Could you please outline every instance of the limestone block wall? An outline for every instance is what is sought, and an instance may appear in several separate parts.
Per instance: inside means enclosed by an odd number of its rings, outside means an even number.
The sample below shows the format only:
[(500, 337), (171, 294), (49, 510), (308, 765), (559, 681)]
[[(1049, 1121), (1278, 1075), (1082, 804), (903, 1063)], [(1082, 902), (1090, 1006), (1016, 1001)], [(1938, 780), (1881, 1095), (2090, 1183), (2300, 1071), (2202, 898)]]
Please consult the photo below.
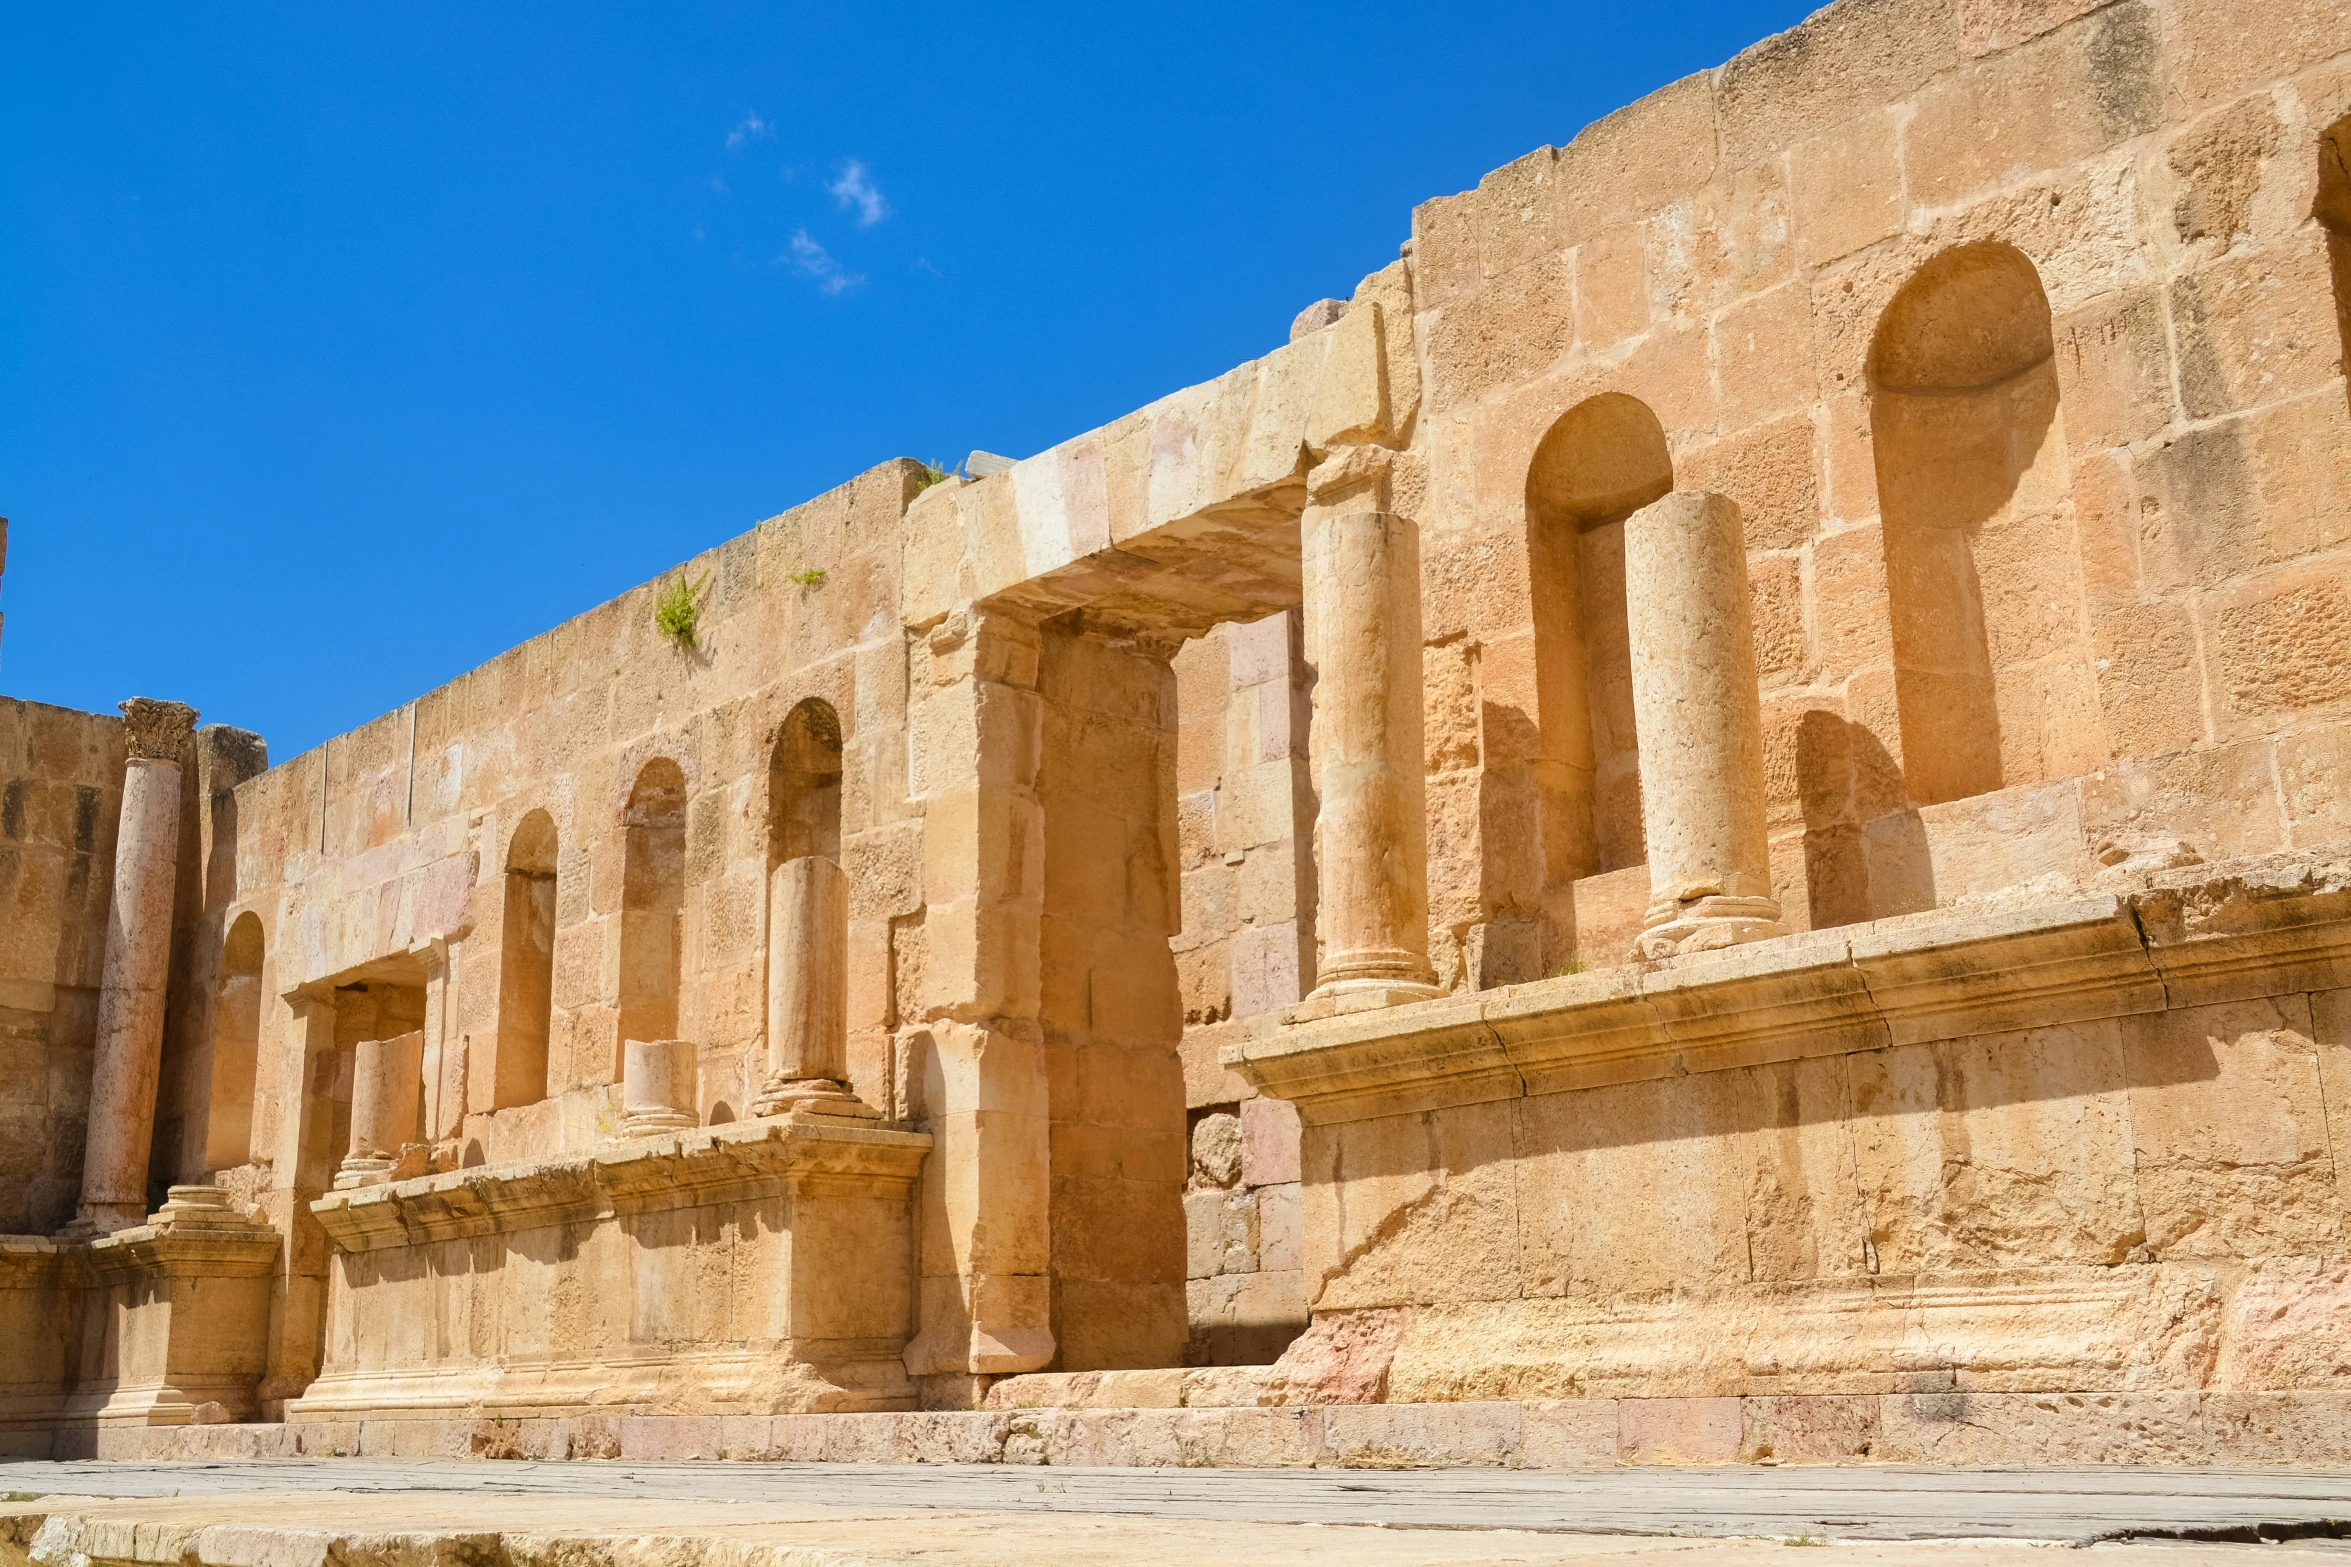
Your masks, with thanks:
[(1315, 960), (1312, 773), (1307, 759), (1311, 674), (1302, 656), (1298, 615), (1289, 613), (1224, 627), (1185, 644), (1174, 659), (1181, 708), (1176, 761), (1184, 923), (1174, 942), (1184, 1006), (1184, 1054), (1192, 1149), (1185, 1201), (1187, 1237), (1188, 1364), (1262, 1363), (1272, 1360), (1306, 1324), (1306, 1302), (1299, 1270), (1295, 1116), (1285, 1103), (1266, 1099), (1218, 1064), (1216, 1049), (1300, 1000), (1312, 986)]
[(1434, 941), (1481, 985), (1621, 961), (1629, 890), (1642, 857), (1623, 637), (1621, 518), (1669, 487), (1719, 491), (1744, 512), (1777, 880), (1792, 923), (1825, 926), (1942, 904), (2043, 876), (2074, 880), (2152, 837), (2182, 837), (2206, 859), (2341, 838), (2343, 542), (2351, 533), (2351, 421), (2343, 378), (2344, 130), (2351, 84), (2339, 9), (2320, 0), (2132, 0), (1984, 9), (1929, 0), (1838, 4), (1719, 68), (1684, 80), (1416, 211), (1410, 260), (1425, 402), (1401, 490), (1423, 493)]
[[(442, 996), (427, 1045), (427, 1137), (474, 1161), (556, 1150), (596, 1136), (618, 1073), (621, 1014), (646, 970), (630, 932), (661, 923), (669, 1028), (704, 1047), (697, 1109), (720, 1122), (745, 1114), (759, 1070), (748, 1056), (762, 1029), (770, 750), (795, 703), (816, 697), (839, 718), (841, 850), (856, 885), (863, 858), (889, 855), (890, 811), (905, 791), (889, 733), (903, 721), (903, 655), (895, 625), (895, 535), (912, 465), (893, 465), (772, 520), (681, 568), (703, 593), (697, 646), (667, 642), (652, 626), (654, 583), (602, 606), (375, 722), (276, 767), (237, 790), (239, 909), (257, 919), (271, 998), (304, 986), (396, 985)], [(509, 876), (553, 876), (551, 970), (539, 1034), (502, 1013), (516, 998), (501, 988)], [(260, 1082), (252, 1143), (269, 1159), (296, 1096), (282, 1069), (294, 1020), (285, 1006), (266, 1005)], [(888, 1065), (869, 1049), (853, 1065), (881, 1102), (890, 1098)], [(537, 1073), (517, 1073), (500, 1054), (536, 1047)], [(887, 893), (863, 901), (853, 918), (889, 913)]]
[(337, 1246), (321, 1375), (288, 1410), (297, 1422), (464, 1411), (512, 1420), (584, 1411), (736, 1414), (908, 1407), (913, 1398), (899, 1354), (911, 1329), (912, 1180), (930, 1141), (919, 1134), (812, 1116), (606, 1143), (587, 1156), (478, 1167), (337, 1193), (320, 1206)]
[(97, 1004), (125, 756), (122, 718), (0, 698), (0, 1233), (46, 1234), (71, 1218), (78, 1197)]
[(2348, 1373), (2336, 1324), (2347, 1309), (2344, 1157), (2346, 868), (2333, 856), (2284, 856), (2119, 879), (2123, 889), (1890, 919), (1632, 971), (1576, 976), (1303, 1027), (1233, 1054), (1250, 1078), (1297, 1101), (1305, 1115), (1306, 1253), (1315, 1342), (1287, 1360), (1325, 1396), (1398, 1400), (1812, 1396), (1819, 1420), (1852, 1419), (1864, 1453), (1876, 1394), (1925, 1395), (1927, 1418), (1957, 1423), (1975, 1393), (2340, 1392)]
[(1048, 626), (1041, 648), (1039, 801), (1043, 823), (1039, 1009), (1051, 1118), (1050, 1254), (1052, 1319), (1060, 1365), (1072, 1370), (1174, 1364), (1184, 1345), (1182, 1088), (1173, 935), (1179, 920), (1176, 823), (1170, 813), (1177, 744), (1176, 680), (1163, 642)]
[[(218, 968), (248, 982), (217, 1011), (239, 1028), (254, 993), (252, 1108), (242, 1162), (222, 1179), (259, 1203), (287, 1240), (266, 1398), (273, 1406), (304, 1388), (318, 1366), (330, 1247), (307, 1212), (347, 1150), (351, 1050), (360, 1040), (422, 1030), (424, 1084), (414, 1154), (421, 1170), (550, 1156), (588, 1146), (616, 1130), (623, 1027), (693, 1042), (696, 1118), (718, 1125), (747, 1115), (765, 1068), (766, 888), (779, 841), (774, 794), (788, 715), (817, 713), (830, 770), (817, 790), (852, 888), (852, 936), (867, 942), (919, 907), (903, 745), (906, 652), (897, 617), (898, 526), (920, 465), (897, 461), (773, 519), (680, 568), (700, 607), (691, 645), (663, 638), (652, 620), (658, 582), (602, 605), (408, 705), (235, 788), (235, 898), (219, 911)], [(851, 1085), (887, 1114), (901, 1114), (887, 962), (882, 983), (852, 987)]]

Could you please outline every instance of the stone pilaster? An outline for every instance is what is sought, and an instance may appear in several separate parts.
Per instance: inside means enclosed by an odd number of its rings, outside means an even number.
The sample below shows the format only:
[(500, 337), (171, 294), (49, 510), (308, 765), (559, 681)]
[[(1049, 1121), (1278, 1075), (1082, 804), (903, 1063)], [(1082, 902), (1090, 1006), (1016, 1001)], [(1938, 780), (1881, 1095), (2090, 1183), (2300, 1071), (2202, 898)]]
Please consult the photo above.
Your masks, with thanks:
[(198, 714), (185, 704), (136, 697), (123, 703), (127, 757), (100, 993), (80, 1205), (74, 1229), (102, 1234), (141, 1223), (146, 1218), (146, 1188), (156, 1103), (169, 972), (179, 836), (182, 764)]
[(977, 1394), (977, 1378), (1043, 1368), (1056, 1352), (1050, 1301), (1050, 1094), (1039, 1016), (1044, 823), (1037, 782), (1041, 748), (1040, 635), (1034, 623), (993, 612), (959, 611), (929, 632), (910, 715), (913, 775), (923, 790), (925, 884), (934, 890), (927, 913), (917, 1116), (937, 1140), (921, 1187), (919, 1331), (904, 1353), (909, 1372), (931, 1379), (925, 1398), (955, 1403)]
[(321, 1359), (330, 1254), (326, 1236), (309, 1204), (331, 1187), (342, 1151), (335, 1143), (338, 1011), (332, 993), (294, 992), (284, 997), (295, 1016), (279, 1066), (279, 1132), (271, 1168), (271, 1185), (263, 1200), (265, 1214), (281, 1238), (281, 1252), (273, 1279), (265, 1374), (259, 1392), (265, 1419), (280, 1419), (285, 1401), (300, 1394), (316, 1376)]
[(1676, 492), (1633, 514), (1625, 523), (1626, 584), (1635, 715), (1652, 899), (1634, 956), (1653, 959), (1783, 934), (1780, 903), (1771, 895), (1761, 727), (1742, 522), (1736, 503), (1712, 493)]

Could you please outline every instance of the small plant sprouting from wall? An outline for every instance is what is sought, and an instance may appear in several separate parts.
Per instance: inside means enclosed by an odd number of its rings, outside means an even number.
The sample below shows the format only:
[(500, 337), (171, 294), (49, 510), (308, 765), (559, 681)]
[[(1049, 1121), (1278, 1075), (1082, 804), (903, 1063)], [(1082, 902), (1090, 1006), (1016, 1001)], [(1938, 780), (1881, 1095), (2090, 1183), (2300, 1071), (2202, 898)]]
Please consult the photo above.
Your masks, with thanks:
[(937, 460), (923, 460), (924, 475), (921, 488), (925, 489), (951, 478), (968, 477), (960, 472), (960, 465), (953, 465)]
[(803, 588), (810, 588), (822, 585), (827, 577), (827, 569), (818, 567), (809, 567), (788, 574), (787, 579)]
[(699, 598), (708, 583), (710, 574), (706, 571), (700, 580), (690, 580), (681, 567), (675, 579), (663, 586), (655, 606), (654, 621), (658, 632), (684, 648), (698, 647)]

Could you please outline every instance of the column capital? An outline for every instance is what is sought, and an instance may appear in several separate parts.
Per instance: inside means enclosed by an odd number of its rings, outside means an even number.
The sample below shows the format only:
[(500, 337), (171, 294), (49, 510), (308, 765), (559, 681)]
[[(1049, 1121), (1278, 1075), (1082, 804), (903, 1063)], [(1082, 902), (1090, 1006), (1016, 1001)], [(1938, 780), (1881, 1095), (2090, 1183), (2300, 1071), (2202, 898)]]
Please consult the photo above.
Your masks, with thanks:
[(130, 757), (179, 762), (199, 716), (197, 710), (180, 702), (135, 696), (117, 704), (126, 721), (126, 741)]

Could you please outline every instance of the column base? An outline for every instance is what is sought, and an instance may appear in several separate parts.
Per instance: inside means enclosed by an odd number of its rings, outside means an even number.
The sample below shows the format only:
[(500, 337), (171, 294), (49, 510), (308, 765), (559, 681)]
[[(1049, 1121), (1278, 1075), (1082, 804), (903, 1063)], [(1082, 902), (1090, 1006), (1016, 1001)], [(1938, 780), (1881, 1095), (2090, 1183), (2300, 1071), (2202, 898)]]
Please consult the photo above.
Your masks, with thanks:
[(671, 1108), (642, 1108), (625, 1112), (619, 1127), (619, 1135), (623, 1137), (642, 1137), (689, 1129), (699, 1126), (698, 1118), (684, 1111)]
[(1787, 934), (1778, 901), (1772, 898), (1710, 895), (1650, 909), (1648, 926), (1636, 938), (1631, 956), (1636, 961), (1654, 961), (1679, 955), (1718, 949)]
[(880, 1120), (880, 1112), (863, 1101), (838, 1081), (820, 1078), (786, 1079), (770, 1077), (753, 1101), (752, 1112), (755, 1116), (766, 1117), (795, 1111), (852, 1118)]
[(84, 1203), (73, 1220), (56, 1232), (56, 1238), (62, 1240), (89, 1240), (146, 1223), (147, 1215), (143, 1203)]
[(1300, 1002), (1282, 1012), (1284, 1022), (1304, 1022), (1337, 1015), (1380, 1009), (1439, 997), (1447, 993), (1426, 981), (1369, 977), (1338, 980), (1318, 987)]
[(355, 1156), (344, 1159), (339, 1166), (332, 1182), (334, 1190), (346, 1190), (381, 1183), (388, 1179), (396, 1161), (388, 1157), (372, 1157)]

